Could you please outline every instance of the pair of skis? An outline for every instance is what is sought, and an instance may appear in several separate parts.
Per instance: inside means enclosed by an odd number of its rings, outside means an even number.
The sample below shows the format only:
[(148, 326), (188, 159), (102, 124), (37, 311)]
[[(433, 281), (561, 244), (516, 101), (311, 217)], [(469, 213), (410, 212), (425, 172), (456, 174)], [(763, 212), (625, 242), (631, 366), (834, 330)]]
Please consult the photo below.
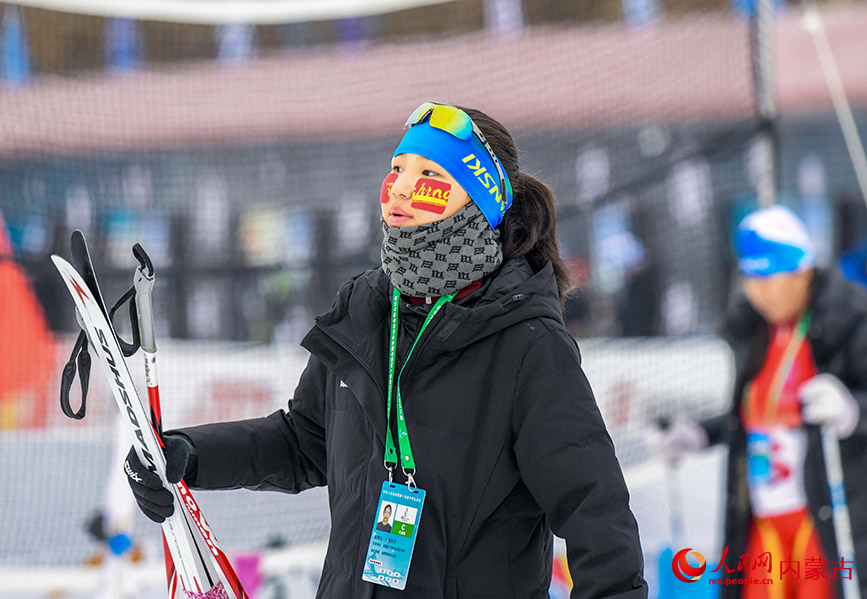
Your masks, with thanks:
[(156, 354), (151, 297), (155, 275), (150, 260), (138, 244), (132, 250), (140, 264), (134, 275), (135, 309), (142, 350), (144, 354), (146, 379), (150, 411), (146, 410), (124, 360), (124, 354), (99, 289), (83, 234), (76, 230), (72, 236), (72, 256), (78, 270), (61, 257), (52, 254), (52, 260), (60, 273), (74, 301), (79, 320), (106, 375), (139, 459), (148, 469), (157, 474), (174, 496), (175, 511), (162, 525), (169, 594), (169, 599), (249, 599), (234, 570), (184, 481), (173, 485), (166, 481), (166, 464), (163, 450), (161, 414), (156, 365)]

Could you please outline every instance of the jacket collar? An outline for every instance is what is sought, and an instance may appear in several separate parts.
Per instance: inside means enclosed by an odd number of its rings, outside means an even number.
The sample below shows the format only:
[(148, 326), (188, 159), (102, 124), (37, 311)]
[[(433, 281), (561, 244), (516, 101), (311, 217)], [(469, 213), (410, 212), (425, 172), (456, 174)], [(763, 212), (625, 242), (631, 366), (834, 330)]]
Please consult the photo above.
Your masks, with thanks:
[[(533, 318), (548, 318), (563, 323), (556, 281), (551, 263), (545, 260), (522, 257), (508, 260), (494, 273), (482, 296), (470, 305), (446, 304), (432, 325), (430, 347), (446, 351), (459, 349), (519, 322)], [(384, 370), (386, 336), (392, 286), (382, 269), (371, 269), (353, 279), (342, 287), (331, 309), (316, 318), (317, 327), (373, 370)], [(306, 339), (303, 345), (309, 349)]]

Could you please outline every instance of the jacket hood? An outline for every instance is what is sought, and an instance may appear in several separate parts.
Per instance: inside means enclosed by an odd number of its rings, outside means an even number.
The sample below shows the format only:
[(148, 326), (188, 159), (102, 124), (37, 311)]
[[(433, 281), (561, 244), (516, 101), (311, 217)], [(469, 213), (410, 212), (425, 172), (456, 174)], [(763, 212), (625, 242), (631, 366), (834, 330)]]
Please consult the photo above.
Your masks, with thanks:
[[(458, 349), (522, 321), (538, 318), (551, 318), (562, 324), (563, 320), (558, 290), (552, 264), (548, 260), (522, 257), (507, 260), (491, 277), (490, 282), (476, 301), (468, 305), (446, 304), (432, 325), (439, 321), (441, 325), (433, 327), (434, 337), (431, 341), (432, 345), (446, 351)], [(350, 281), (342, 287), (332, 308), (317, 318), (317, 323), (363, 355), (372, 334), (381, 334), (390, 310), (392, 284), (380, 267), (365, 272)]]
[(563, 325), (563, 318), (557, 285), (550, 261), (523, 257), (506, 261), (499, 271), (493, 275), (491, 282), (480, 299), (471, 305), (448, 304), (444, 306), (446, 322), (436, 336), (444, 350), (458, 349), (520, 322), (538, 318), (550, 318)]

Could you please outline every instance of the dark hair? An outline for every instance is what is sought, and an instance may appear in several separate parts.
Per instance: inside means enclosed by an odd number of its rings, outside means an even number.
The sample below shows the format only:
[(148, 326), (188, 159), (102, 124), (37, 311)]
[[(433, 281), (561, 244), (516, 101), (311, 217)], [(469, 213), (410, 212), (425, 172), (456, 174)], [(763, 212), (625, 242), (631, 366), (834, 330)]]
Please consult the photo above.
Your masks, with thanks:
[(562, 305), (575, 290), (576, 285), (565, 263), (560, 255), (556, 235), (556, 218), (557, 202), (555, 194), (547, 185), (532, 175), (520, 171), (518, 148), (510, 133), (502, 124), (479, 110), (462, 108), (472, 119), (484, 134), (506, 172), (513, 187), (513, 202), (498, 228), (503, 247), (504, 259), (526, 256), (534, 256), (549, 260), (552, 264)]

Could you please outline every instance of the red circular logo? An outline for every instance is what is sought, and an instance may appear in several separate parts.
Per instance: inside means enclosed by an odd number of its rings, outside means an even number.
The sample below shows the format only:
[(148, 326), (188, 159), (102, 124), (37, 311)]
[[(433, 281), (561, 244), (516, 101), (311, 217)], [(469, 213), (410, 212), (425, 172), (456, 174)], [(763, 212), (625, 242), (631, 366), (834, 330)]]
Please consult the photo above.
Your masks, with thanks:
[[(678, 579), (684, 582), (690, 583), (699, 580), (706, 568), (706, 561), (702, 554), (691, 550), (691, 548), (687, 548), (678, 552), (674, 557), (672, 563), (673, 572)], [(693, 566), (687, 562), (687, 554), (691, 552), (698, 560), (698, 566)]]

